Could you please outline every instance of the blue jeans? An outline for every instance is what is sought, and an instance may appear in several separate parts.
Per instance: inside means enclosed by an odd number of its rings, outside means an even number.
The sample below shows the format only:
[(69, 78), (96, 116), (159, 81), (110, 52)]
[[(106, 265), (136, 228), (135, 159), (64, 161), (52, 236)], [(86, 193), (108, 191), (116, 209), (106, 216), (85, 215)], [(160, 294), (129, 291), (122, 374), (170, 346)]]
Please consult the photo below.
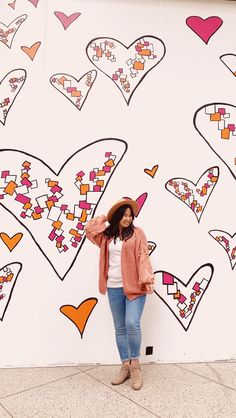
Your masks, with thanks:
[(147, 295), (140, 296), (130, 301), (125, 295), (122, 287), (119, 288), (107, 288), (108, 297), (114, 323), (115, 329), (116, 341), (121, 361), (127, 361), (139, 358), (140, 354), (141, 338), (141, 333), (140, 322)]

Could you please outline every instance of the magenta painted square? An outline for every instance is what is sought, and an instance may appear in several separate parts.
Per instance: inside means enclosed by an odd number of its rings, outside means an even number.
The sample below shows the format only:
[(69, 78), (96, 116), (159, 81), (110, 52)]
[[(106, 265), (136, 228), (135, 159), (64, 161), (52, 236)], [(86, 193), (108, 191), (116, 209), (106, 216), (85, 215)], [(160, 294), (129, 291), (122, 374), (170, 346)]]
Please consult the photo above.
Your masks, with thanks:
[(168, 273), (164, 272), (163, 275), (163, 284), (168, 285), (172, 285), (174, 282), (174, 276)]
[(180, 303), (184, 303), (185, 302), (187, 298), (183, 295), (181, 293), (181, 295), (178, 299), (178, 300)]

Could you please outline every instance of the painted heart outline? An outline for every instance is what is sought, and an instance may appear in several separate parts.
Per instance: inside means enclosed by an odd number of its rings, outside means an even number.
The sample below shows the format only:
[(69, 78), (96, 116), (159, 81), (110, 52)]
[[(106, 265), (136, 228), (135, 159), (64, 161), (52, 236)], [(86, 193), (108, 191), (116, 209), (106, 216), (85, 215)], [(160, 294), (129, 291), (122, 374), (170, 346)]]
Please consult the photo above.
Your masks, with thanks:
[(151, 256), (151, 254), (155, 251), (157, 244), (155, 242), (151, 241), (147, 241), (148, 243), (148, 248), (149, 256)]
[(26, 80), (27, 74), (24, 69), (14, 69), (4, 76), (0, 83), (0, 122), (4, 125), (6, 124), (6, 120), (9, 112), (17, 96), (20, 92)]
[(55, 74), (50, 77), (50, 84), (72, 103), (78, 110), (81, 110), (94, 83), (96, 79), (97, 75), (97, 70), (91, 70), (86, 73), (77, 79), (72, 76), (68, 74), (63, 73), (59, 73)]
[(211, 237), (215, 240), (223, 247), (226, 252), (230, 262), (232, 270), (233, 270), (236, 264), (236, 233), (232, 234), (231, 236), (228, 232), (221, 230), (211, 230), (208, 232)]
[(180, 200), (192, 210), (196, 217), (199, 222), (207, 204), (210, 197), (217, 183), (219, 176), (219, 167), (215, 166), (208, 169), (202, 174), (196, 184), (187, 179), (183, 178), (173, 178), (167, 181), (165, 185), (166, 190), (171, 193)]
[[(23, 23), (24, 23), (27, 18), (27, 16), (26, 14), (22, 14), (24, 15), (19, 16), (12, 21), (9, 25), (5, 25), (4, 23), (0, 22), (0, 42), (1, 42), (9, 48), (11, 48), (14, 38), (18, 30), (22, 24)], [(8, 43), (8, 35), (10, 35), (9, 45)], [(8, 29), (5, 33), (4, 28)]]
[[(165, 55), (166, 49), (164, 42), (159, 38), (152, 35), (145, 35), (138, 38), (128, 46), (119, 41), (114, 38), (108, 37), (98, 37), (91, 40), (86, 47), (86, 53), (89, 59), (93, 64), (97, 68), (113, 81), (121, 92), (127, 104), (129, 104), (134, 92), (149, 72), (161, 62)], [(100, 55), (106, 55), (107, 61), (108, 61), (107, 55), (110, 55), (111, 51), (117, 47), (123, 48), (123, 51), (128, 52), (135, 44), (135, 48), (134, 50), (135, 56), (130, 57), (126, 56), (123, 60), (118, 56), (121, 62), (119, 62), (114, 68), (109, 68), (109, 63), (108, 63), (109, 73), (96, 64), (102, 56), (97, 59), (98, 52), (96, 51), (98, 48), (102, 51)], [(157, 60), (150, 68), (145, 71), (143, 67), (149, 61), (145, 61), (144, 55), (137, 56), (141, 53), (136, 49), (141, 45), (145, 45), (145, 43), (149, 43), (146, 48), (150, 48), (151, 55), (153, 56), (156, 51), (153, 44), (157, 43), (161, 51), (159, 57), (155, 56), (151, 61)], [(140, 70), (145, 72), (139, 77), (138, 82), (133, 83), (134, 78), (138, 75)], [(129, 79), (124, 70), (124, 65), (127, 65), (128, 72), (131, 74)], [(121, 87), (117, 84), (116, 81), (120, 81)], [(109, 58), (109, 62), (116, 62), (116, 59), (112, 61)], [(105, 51), (107, 47), (112, 49), (111, 50)], [(95, 49), (95, 55), (92, 53)], [(98, 46), (96, 42), (101, 44)], [(143, 46), (139, 48), (143, 49)], [(90, 51), (92, 47), (93, 51)], [(127, 92), (126, 96), (124, 92)], [(134, 84), (134, 86), (130, 85)]]
[(211, 263), (206, 263), (198, 268), (189, 279), (187, 283), (185, 283), (171, 273), (161, 270), (154, 272), (155, 276), (155, 283), (156, 283), (154, 292), (164, 303), (173, 314), (186, 332), (188, 330), (199, 306), (199, 304), (211, 281), (215, 269)]
[(16, 262), (8, 264), (1, 268), (0, 273), (0, 321), (3, 321), (5, 314), (10, 302), (15, 285), (19, 275), (22, 269), (22, 264), (18, 262)]
[(227, 53), (229, 54), (224, 54), (219, 57), (221, 61), (230, 71), (235, 77), (236, 75), (236, 55), (231, 53)]
[(42, 160), (27, 153), (17, 150), (0, 150), (0, 205), (13, 215), (18, 222), (27, 230), (40, 250), (48, 261), (59, 278), (63, 280), (74, 264), (85, 240), (84, 227), (87, 221), (92, 218), (114, 172), (124, 156), (128, 147), (126, 142), (120, 139), (107, 138), (96, 141), (83, 147), (67, 159), (57, 173)]
[(236, 153), (236, 106), (230, 104), (213, 102), (202, 106), (195, 112), (193, 119), (193, 123), (196, 130), (212, 150), (228, 168), (234, 178), (236, 179), (236, 167), (235, 163)]

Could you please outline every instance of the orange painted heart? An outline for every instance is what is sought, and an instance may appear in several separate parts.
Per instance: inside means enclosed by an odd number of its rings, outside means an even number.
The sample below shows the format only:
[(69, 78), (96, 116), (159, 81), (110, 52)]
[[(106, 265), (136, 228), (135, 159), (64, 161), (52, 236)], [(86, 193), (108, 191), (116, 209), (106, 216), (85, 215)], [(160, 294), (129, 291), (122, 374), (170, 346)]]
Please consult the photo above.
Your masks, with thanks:
[(155, 165), (151, 170), (146, 168), (145, 170), (144, 168), (144, 172), (153, 178), (154, 178), (155, 175), (159, 167), (158, 165)]
[(77, 308), (72, 305), (64, 305), (60, 307), (60, 312), (62, 313), (73, 322), (79, 331), (81, 335), (81, 338), (83, 338), (83, 334), (88, 320), (92, 312), (98, 301), (97, 298), (89, 298), (85, 300), (77, 307)]
[(22, 239), (23, 235), (22, 233), (18, 233), (13, 236), (10, 239), (9, 235), (3, 232), (1, 232), (0, 235), (0, 237), (5, 245), (7, 246), (10, 252), (17, 246), (21, 239)]
[(41, 44), (41, 42), (38, 42), (34, 43), (31, 47), (23, 46), (21, 47), (22, 51), (26, 53), (32, 61), (33, 61), (38, 50)]

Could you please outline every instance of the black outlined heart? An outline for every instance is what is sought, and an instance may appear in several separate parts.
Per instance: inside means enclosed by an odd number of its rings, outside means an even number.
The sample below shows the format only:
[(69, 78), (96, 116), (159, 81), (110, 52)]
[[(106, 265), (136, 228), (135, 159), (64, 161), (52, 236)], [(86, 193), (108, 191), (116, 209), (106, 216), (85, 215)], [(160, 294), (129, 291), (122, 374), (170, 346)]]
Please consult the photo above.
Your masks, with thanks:
[(0, 320), (3, 321), (5, 314), (10, 302), (15, 285), (20, 272), (22, 268), (22, 264), (17, 262), (13, 263), (11, 263), (6, 265), (0, 269)]
[(194, 115), (194, 125), (197, 131), (202, 137), (208, 145), (214, 152), (224, 163), (228, 168), (232, 175), (236, 180), (236, 106), (225, 103), (209, 103), (199, 108)]
[(198, 268), (189, 279), (187, 283), (184, 282), (171, 273), (164, 271), (155, 271), (155, 289), (154, 291), (160, 299), (161, 299), (174, 315), (185, 331), (187, 331), (194, 317), (199, 306), (199, 304), (209, 285), (213, 276), (214, 268), (212, 264), (208, 263)]
[(132, 96), (137, 87), (151, 70), (160, 63), (160, 62), (164, 57), (166, 49), (162, 40), (154, 36), (146, 35), (137, 39), (128, 46), (128, 47), (116, 39), (108, 37), (99, 37), (90, 41), (86, 48), (86, 52), (89, 59), (96, 67), (110, 78), (120, 90), (128, 106)]
[[(0, 204), (12, 214), (27, 230), (58, 276), (62, 280), (71, 269), (85, 240), (84, 228), (88, 220), (92, 218), (112, 176), (127, 150), (127, 145), (124, 141), (117, 139), (102, 139), (94, 142), (82, 148), (67, 159), (58, 172), (56, 172), (44, 162), (38, 158), (24, 152), (15, 150), (0, 150)], [(34, 251), (32, 246), (32, 257)]]

